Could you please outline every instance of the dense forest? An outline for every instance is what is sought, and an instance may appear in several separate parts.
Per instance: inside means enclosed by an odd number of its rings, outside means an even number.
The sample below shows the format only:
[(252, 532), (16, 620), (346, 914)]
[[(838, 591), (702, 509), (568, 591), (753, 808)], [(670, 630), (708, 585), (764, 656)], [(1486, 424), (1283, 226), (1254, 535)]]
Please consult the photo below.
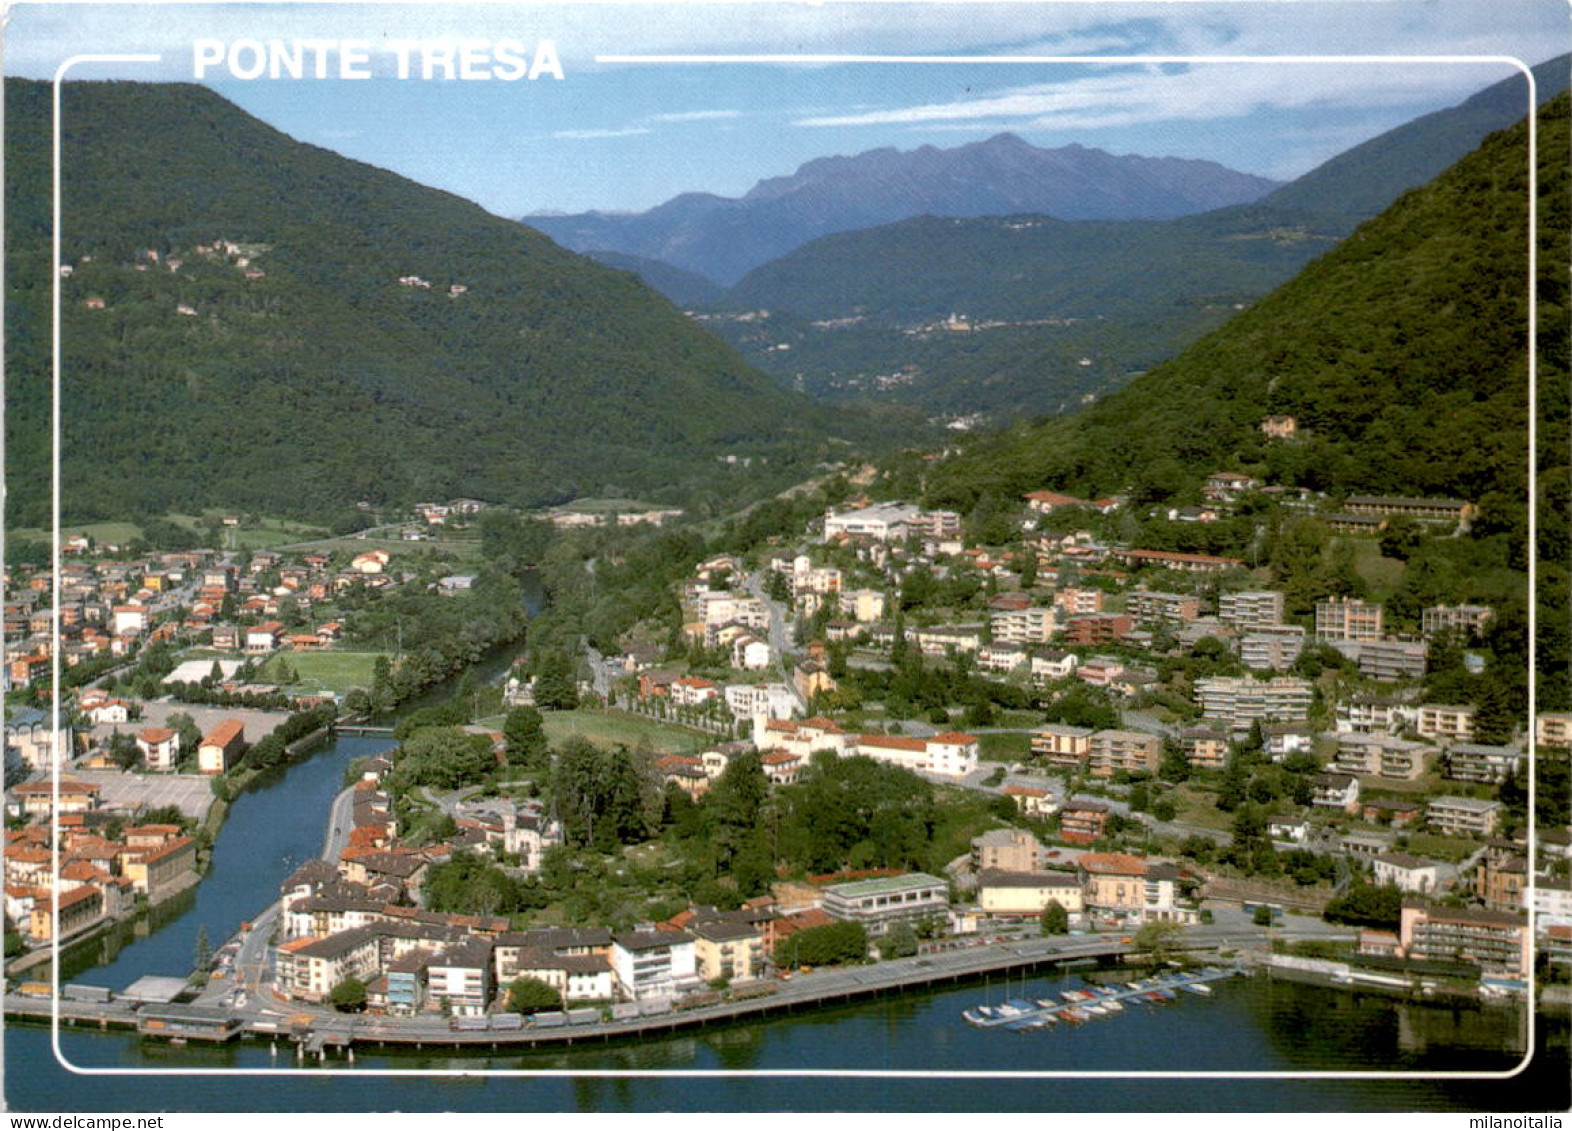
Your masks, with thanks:
[[(79, 520), (218, 505), (294, 516), (329, 517), (358, 501), (403, 502), (463, 495), (522, 504), (634, 492), (657, 501), (733, 500), (764, 481), (789, 483), (816, 459), (825, 436), (849, 429), (778, 387), (628, 273), (604, 268), (461, 199), (293, 141), (199, 86), (74, 82), (65, 89), (64, 374), (66, 507)], [(6, 130), (8, 444), (11, 524), (36, 523), (44, 515), (49, 381), (49, 86), (8, 79)]]

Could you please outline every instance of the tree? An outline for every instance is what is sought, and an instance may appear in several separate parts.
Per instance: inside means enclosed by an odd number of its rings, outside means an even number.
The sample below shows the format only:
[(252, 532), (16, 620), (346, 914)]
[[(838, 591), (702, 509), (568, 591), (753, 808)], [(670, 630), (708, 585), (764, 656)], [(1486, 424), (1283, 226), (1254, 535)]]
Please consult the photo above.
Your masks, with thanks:
[(1273, 920), (1273, 915), (1270, 907), (1263, 905), (1259, 905), (1255, 909), (1252, 915), (1252, 921), (1254, 925), (1264, 927), (1271, 927)]
[(344, 979), (333, 986), (328, 999), (334, 1008), (340, 1012), (357, 1012), (364, 1008), (367, 1000), (366, 985), (358, 978), (352, 976)]
[(893, 925), (880, 943), (880, 957), (886, 960), (894, 959), (916, 955), (918, 951), (918, 941), (916, 931), (910, 923), (902, 921)]
[(190, 714), (183, 712), (173, 712), (166, 718), (166, 725), (177, 733), (179, 740), (179, 748), (182, 757), (190, 757), (196, 753), (204, 735)]
[(1379, 538), (1379, 546), (1383, 556), (1406, 562), (1411, 558), (1423, 540), (1424, 532), (1420, 524), (1412, 518), (1406, 516), (1398, 515), (1389, 518)]
[(1146, 923), (1140, 927), (1132, 938), (1132, 945), (1136, 951), (1144, 953), (1154, 962), (1165, 962), (1174, 955), (1182, 929), (1179, 924), (1166, 920), (1159, 920)]
[(862, 961), (867, 957), (868, 940), (865, 928), (861, 924), (852, 922), (839, 922), (823, 926), (810, 928), (794, 933), (778, 943), (775, 952), (776, 966), (788, 967), (799, 965), (820, 966)]
[(132, 770), (142, 759), (142, 754), (134, 738), (129, 735), (115, 731), (109, 740), (108, 751), (110, 758), (124, 770)]
[(561, 1010), (563, 1003), (560, 993), (554, 987), (539, 979), (527, 976), (522, 976), (515, 979), (508, 987), (508, 1004), (511, 1009), (521, 1014), (529, 1014), (546, 1010)]
[(544, 710), (574, 710), (580, 705), (573, 657), (560, 650), (551, 650), (541, 658), (536, 677), (534, 696), (537, 705)]
[(1058, 900), (1049, 900), (1043, 909), (1040, 918), (1041, 933), (1045, 936), (1066, 934), (1069, 930), (1069, 915), (1067, 910)]
[(193, 966), (196, 981), (200, 984), (206, 984), (209, 969), (212, 959), (212, 949), (204, 923), (198, 927), (194, 945)]
[(534, 769), (543, 767), (547, 760), (549, 746), (540, 712), (532, 706), (519, 706), (512, 709), (506, 717), (503, 729), (506, 745), (506, 753), (510, 764)]

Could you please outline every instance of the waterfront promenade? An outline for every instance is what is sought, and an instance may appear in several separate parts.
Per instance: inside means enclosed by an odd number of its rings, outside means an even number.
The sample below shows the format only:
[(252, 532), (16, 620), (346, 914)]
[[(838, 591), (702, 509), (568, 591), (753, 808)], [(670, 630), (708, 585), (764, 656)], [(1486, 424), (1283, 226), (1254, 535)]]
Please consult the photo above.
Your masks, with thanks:
[[(1028, 938), (960, 946), (897, 960), (839, 968), (762, 983), (776, 988), (765, 995), (619, 1020), (595, 1020), (584, 1024), (502, 1030), (452, 1030), (445, 1018), (433, 1016), (389, 1017), (338, 1014), (318, 1008), (284, 1008), (255, 994), (242, 1004), (209, 1009), (240, 1022), (231, 1032), (268, 1039), (291, 1038), (310, 1048), (368, 1046), (484, 1048), (555, 1046), (638, 1038), (688, 1029), (816, 1009), (984, 978), (1017, 978), (1053, 965), (1079, 961), (1117, 961), (1132, 950), (1117, 934)], [(128, 1002), (92, 1003), (61, 1000), (61, 1021), (84, 1028), (136, 1028), (140, 1011)], [(1200, 926), (1184, 934), (1180, 946), (1196, 950), (1262, 946), (1264, 931)], [(9, 994), (4, 1001), (8, 1020), (48, 1021), (55, 1002)], [(254, 934), (267, 930), (261, 922)]]

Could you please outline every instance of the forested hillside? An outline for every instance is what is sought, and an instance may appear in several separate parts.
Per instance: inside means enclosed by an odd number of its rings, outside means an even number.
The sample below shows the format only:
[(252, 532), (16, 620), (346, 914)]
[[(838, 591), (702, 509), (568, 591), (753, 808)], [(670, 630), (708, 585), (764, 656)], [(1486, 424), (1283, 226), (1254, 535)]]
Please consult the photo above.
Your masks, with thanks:
[[(1082, 492), (1129, 490), (1154, 499), (1183, 494), (1198, 475), (1221, 466), (1262, 470), (1276, 482), (1353, 491), (1451, 495), (1485, 501), (1493, 514), (1521, 510), (1527, 472), (1528, 160), (1526, 125), (1493, 136), (1476, 152), (1423, 190), (1409, 194), (1283, 287), (1182, 354), (1084, 413), (980, 441), (936, 476), (933, 496), (966, 504), (987, 487), (1020, 492), (1047, 483)], [(1555, 428), (1565, 424), (1566, 271), (1568, 230), (1567, 97), (1563, 95), (1540, 112), (1538, 203), (1541, 402)], [(1292, 443), (1267, 443), (1257, 428), (1266, 414), (1293, 414), (1305, 436)]]
[[(604, 492), (656, 499), (732, 498), (760, 476), (788, 482), (813, 461), (823, 434), (810, 406), (782, 390), (632, 277), (569, 254), (541, 235), (460, 199), (287, 138), (200, 86), (73, 82), (65, 96), (65, 471), (67, 511), (78, 520), (210, 505), (322, 518), (356, 503), (467, 496), (526, 504)], [(48, 85), (8, 79), (6, 90), (8, 472), (12, 526), (40, 522), (46, 497), (49, 298)]]

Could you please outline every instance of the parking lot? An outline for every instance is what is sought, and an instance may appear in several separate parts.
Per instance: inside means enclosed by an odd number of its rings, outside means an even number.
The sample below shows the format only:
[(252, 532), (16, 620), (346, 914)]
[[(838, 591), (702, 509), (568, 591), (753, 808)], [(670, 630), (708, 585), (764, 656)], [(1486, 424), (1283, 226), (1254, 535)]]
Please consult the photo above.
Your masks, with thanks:
[(137, 810), (176, 806), (187, 816), (201, 820), (214, 800), (209, 777), (198, 775), (153, 774), (127, 773), (111, 770), (73, 770), (71, 776), (100, 786), (102, 804), (105, 808), (131, 813)]

